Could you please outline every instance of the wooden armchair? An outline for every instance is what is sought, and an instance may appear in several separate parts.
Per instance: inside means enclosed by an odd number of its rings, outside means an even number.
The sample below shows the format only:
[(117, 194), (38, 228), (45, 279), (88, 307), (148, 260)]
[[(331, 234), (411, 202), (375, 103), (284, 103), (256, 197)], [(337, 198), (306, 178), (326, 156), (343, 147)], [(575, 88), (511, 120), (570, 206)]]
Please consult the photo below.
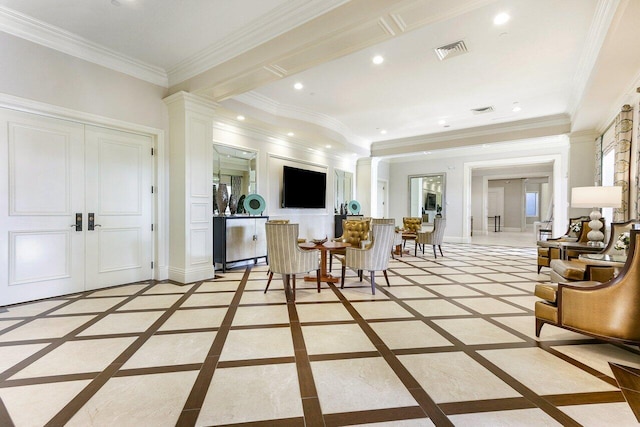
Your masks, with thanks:
[[(561, 282), (573, 281), (594, 280), (602, 282), (610, 280), (615, 275), (615, 269), (612, 267), (602, 267), (590, 266), (582, 260), (566, 260), (554, 259), (550, 261), (551, 274), (550, 275), (551, 281), (556, 283)], [(639, 220), (632, 220), (624, 222), (616, 223), (611, 223), (611, 228), (610, 237), (607, 246), (598, 254), (604, 254), (608, 255), (617, 254), (619, 251), (615, 249), (615, 243), (619, 235), (625, 232), (629, 232), (633, 228), (634, 224), (638, 224)]]
[(606, 283), (586, 282), (560, 283), (556, 286), (551, 284), (537, 284), (534, 294), (544, 300), (535, 302), (536, 334), (539, 337), (542, 326), (547, 323), (597, 338), (636, 345), (640, 345), (640, 252), (638, 238), (640, 230), (631, 230), (629, 254), (624, 268), (618, 276)]
[[(562, 236), (554, 239), (541, 240), (537, 241), (538, 251), (538, 273), (540, 273), (542, 267), (549, 267), (552, 259), (560, 259), (560, 250), (559, 243), (568, 241), (573, 242), (578, 241), (582, 239), (586, 241), (588, 231), (585, 230), (585, 225), (590, 221), (589, 217), (584, 216), (569, 219), (569, 226), (566, 233)], [(574, 230), (575, 224), (581, 224), (579, 232)]]

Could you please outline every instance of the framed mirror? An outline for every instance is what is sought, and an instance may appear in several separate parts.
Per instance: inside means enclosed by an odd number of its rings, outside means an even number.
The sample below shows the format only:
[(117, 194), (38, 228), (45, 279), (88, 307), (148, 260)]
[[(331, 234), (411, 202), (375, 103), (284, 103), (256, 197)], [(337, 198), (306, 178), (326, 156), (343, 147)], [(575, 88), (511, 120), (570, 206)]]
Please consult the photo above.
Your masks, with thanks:
[[(214, 213), (219, 214), (218, 204), (216, 200), (216, 195), (219, 184), (226, 184), (229, 198), (233, 194), (237, 203), (237, 213), (242, 214), (247, 213), (242, 209), (244, 197), (257, 192), (256, 180), (257, 152), (252, 150), (218, 144), (213, 144), (213, 175), (212, 180), (214, 200)], [(230, 213), (229, 207), (227, 207), (225, 212)]]
[(409, 216), (414, 217), (423, 217), (423, 223), (430, 223), (438, 215), (445, 216), (445, 174), (425, 174), (427, 175), (409, 176)]
[(340, 206), (345, 203), (350, 202), (353, 198), (353, 173), (344, 171), (339, 169), (334, 169), (334, 192), (335, 196), (334, 209), (334, 213), (340, 213)]

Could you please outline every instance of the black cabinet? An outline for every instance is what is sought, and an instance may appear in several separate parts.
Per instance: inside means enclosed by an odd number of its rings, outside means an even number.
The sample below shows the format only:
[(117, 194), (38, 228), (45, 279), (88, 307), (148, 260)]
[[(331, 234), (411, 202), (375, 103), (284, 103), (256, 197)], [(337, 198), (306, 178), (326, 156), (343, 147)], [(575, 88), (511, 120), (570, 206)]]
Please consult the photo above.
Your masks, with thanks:
[(225, 272), (228, 264), (241, 261), (253, 260), (257, 264), (258, 258), (267, 258), (266, 234), (265, 225), (269, 216), (215, 216), (213, 219), (213, 255), (214, 263), (220, 263), (222, 266), (222, 271)]

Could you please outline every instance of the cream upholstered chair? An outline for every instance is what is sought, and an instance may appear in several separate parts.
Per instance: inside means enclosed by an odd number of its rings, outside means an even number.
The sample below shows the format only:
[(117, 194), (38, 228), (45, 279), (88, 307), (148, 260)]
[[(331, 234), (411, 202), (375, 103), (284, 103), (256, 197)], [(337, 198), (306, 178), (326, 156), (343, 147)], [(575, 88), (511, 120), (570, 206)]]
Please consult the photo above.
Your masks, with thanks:
[[(557, 283), (560, 282), (574, 281), (593, 280), (601, 282), (607, 281), (614, 277), (615, 271), (614, 267), (590, 266), (585, 262), (577, 259), (567, 260), (553, 259), (550, 263), (551, 272), (550, 275), (551, 282)], [(640, 223), (637, 219), (624, 222), (616, 223), (611, 223), (611, 228), (610, 237), (607, 246), (598, 254), (610, 255), (622, 252), (615, 248), (615, 243), (620, 234), (630, 231), (634, 225)]]
[(301, 250), (298, 244), (298, 224), (277, 223), (269, 222), (265, 224), (268, 256), (271, 275), (264, 292), (267, 292), (271, 279), (273, 273), (282, 274), (285, 290), (289, 288), (291, 277), (292, 279), (292, 300), (295, 301), (295, 286), (296, 274), (306, 273), (315, 270), (317, 277), (317, 289), (320, 293), (319, 250), (315, 249), (311, 250)]
[(536, 336), (540, 335), (541, 329), (546, 323), (606, 340), (612, 340), (640, 346), (640, 241), (640, 230), (631, 230), (629, 254), (624, 268), (618, 276), (608, 282), (602, 283), (592, 281), (552, 284), (537, 284), (535, 290), (535, 295), (543, 300), (535, 302)]
[[(343, 235), (333, 240), (341, 242), (348, 243), (353, 247), (359, 247), (361, 242), (369, 240), (370, 236), (371, 218), (363, 218), (359, 219), (346, 219), (342, 220), (343, 230)], [(346, 252), (344, 248), (340, 249), (335, 249), (330, 251), (329, 256), (329, 271), (332, 272), (332, 260), (334, 255), (340, 255), (344, 256)], [(342, 263), (345, 260), (341, 259)]]
[(437, 245), (442, 257), (443, 255), (441, 245), (443, 241), (444, 231), (446, 224), (446, 219), (437, 216), (434, 220), (434, 226), (432, 231), (428, 232), (418, 232), (416, 238), (416, 242), (414, 250), (414, 256), (417, 256), (417, 249), (420, 244), (422, 247), (422, 252), (424, 255), (424, 247), (427, 243), (433, 246), (434, 258), (437, 258), (436, 251), (436, 245)]
[(341, 284), (341, 288), (344, 288), (345, 273), (347, 267), (357, 271), (361, 282), (363, 270), (369, 271), (372, 291), (375, 295), (375, 271), (383, 271), (384, 276), (389, 287), (390, 285), (386, 271), (388, 267), (390, 256), (389, 249), (393, 241), (395, 232), (393, 224), (372, 224), (371, 242), (366, 248), (348, 247), (346, 249), (345, 261), (342, 266)]
[[(402, 245), (402, 233), (395, 231), (395, 218), (371, 218), (371, 225), (378, 224), (390, 224), (394, 226), (394, 238), (391, 247), (391, 251), (392, 259), (394, 256), (394, 251), (395, 247)], [(400, 255), (402, 255), (402, 251), (400, 251)]]

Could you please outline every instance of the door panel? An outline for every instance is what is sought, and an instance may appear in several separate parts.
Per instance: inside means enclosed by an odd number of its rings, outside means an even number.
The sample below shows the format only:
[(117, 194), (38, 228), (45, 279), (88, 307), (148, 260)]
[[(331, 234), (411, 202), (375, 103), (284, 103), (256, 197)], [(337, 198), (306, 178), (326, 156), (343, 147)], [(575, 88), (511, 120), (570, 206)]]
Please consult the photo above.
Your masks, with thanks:
[(152, 243), (152, 195), (151, 191), (152, 175), (151, 138), (113, 130), (86, 126), (86, 161), (88, 166), (86, 174), (86, 210), (95, 215), (95, 229), (86, 231), (86, 249), (87, 263), (86, 288), (91, 289), (151, 279)]
[(83, 212), (84, 200), (84, 127), (79, 124), (0, 109), (0, 151), (9, 155), (0, 157), (0, 259), (4, 267), (0, 268), (0, 304), (3, 305), (77, 292), (84, 290), (84, 239), (82, 231), (75, 231), (75, 212)]

